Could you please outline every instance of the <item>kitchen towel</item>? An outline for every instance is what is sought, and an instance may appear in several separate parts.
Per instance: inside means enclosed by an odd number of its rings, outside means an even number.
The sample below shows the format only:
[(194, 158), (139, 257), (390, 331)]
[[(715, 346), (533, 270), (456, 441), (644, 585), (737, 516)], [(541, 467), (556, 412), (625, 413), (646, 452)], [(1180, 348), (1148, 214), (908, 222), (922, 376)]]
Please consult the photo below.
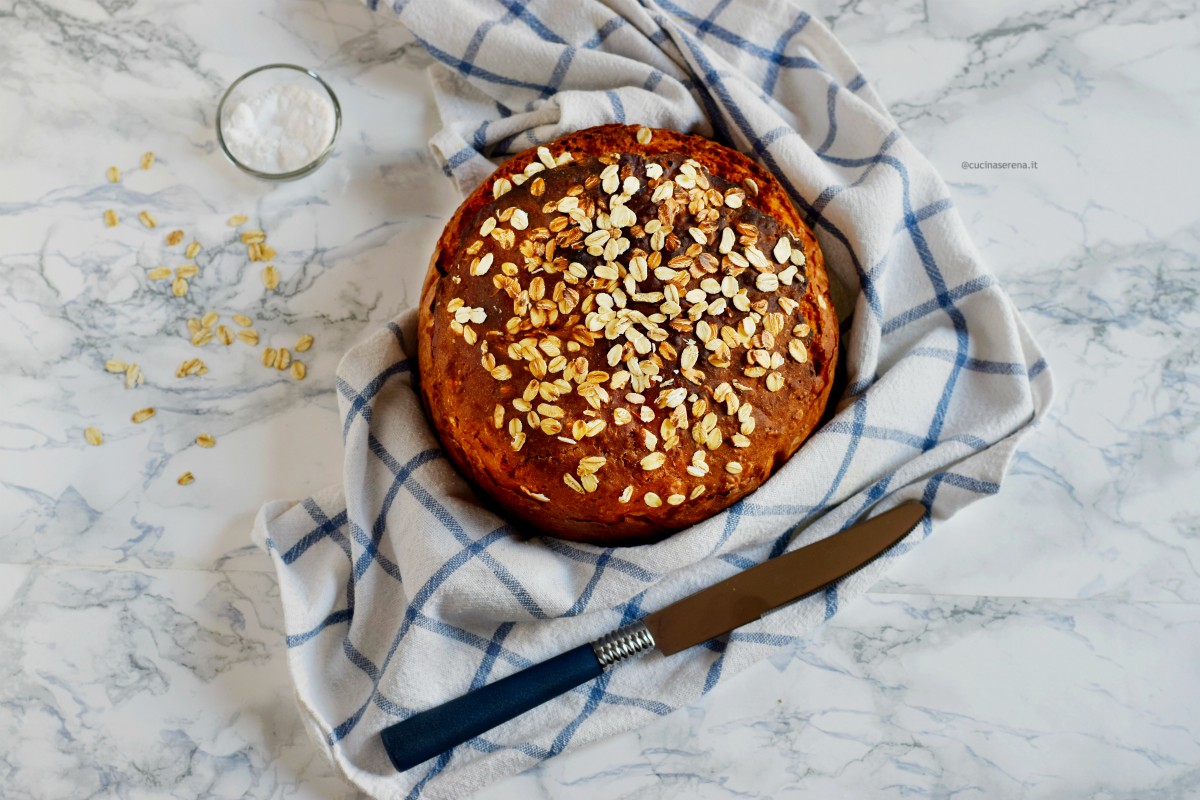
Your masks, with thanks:
[[(1046, 410), (1052, 390), (1046, 365), (1009, 299), (979, 258), (939, 176), (902, 133), (851, 58), (822, 24), (787, 2), (649, 0), (501, 1), (411, 0), (392, 9), (433, 58), (432, 78), (443, 127), (430, 144), (448, 173), (466, 193), (510, 154), (574, 130), (615, 121), (701, 133), (743, 151), (778, 175), (818, 238), (826, 256), (843, 330), (847, 385), (835, 402), (836, 413), (765, 486), (721, 514), (653, 546), (607, 549), (530, 536), (485, 509), (443, 455), (417, 400), (414, 313), (406, 313), (345, 356), (336, 375), (345, 446), (343, 483), (302, 501), (271, 503), (261, 511), (255, 533), (277, 566), (290, 666), (304, 719), (340, 769), (363, 791), (380, 798), (454, 798), (589, 742), (649, 724), (765, 657), (786, 650), (871, 584), (941, 519), (997, 490), (1021, 434)], [(888, 555), (828, 591), (669, 660), (652, 653), (402, 775), (391, 768), (377, 734), (389, 724), (596, 637), (764, 559), (834, 533), (861, 517), (914, 497), (932, 509), (931, 518)]]

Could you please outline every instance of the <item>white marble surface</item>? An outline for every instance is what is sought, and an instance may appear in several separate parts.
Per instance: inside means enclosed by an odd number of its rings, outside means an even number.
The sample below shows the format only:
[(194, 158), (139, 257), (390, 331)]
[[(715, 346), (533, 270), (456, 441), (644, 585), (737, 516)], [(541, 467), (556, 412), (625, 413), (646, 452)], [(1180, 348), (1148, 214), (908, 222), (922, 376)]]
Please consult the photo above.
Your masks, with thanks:
[[(0, 7), (0, 795), (7, 797), (357, 797), (310, 744), (291, 701), (271, 564), (247, 541), (250, 520), (263, 500), (301, 495), (336, 480), (341, 447), (331, 380), (340, 352), (412, 302), (431, 245), (456, 198), (423, 149), (437, 122), (420, 68), (426, 61), (397, 26), (348, 2), (18, 0)], [(910, 136), (941, 170), (978, 244), (1038, 335), (1056, 375), (1059, 398), (1047, 422), (1025, 442), (1002, 493), (959, 514), (871, 592), (781, 661), (757, 665), (692, 706), (641, 730), (562, 757), (483, 792), (481, 797), (1200, 797), (1200, 497), (1195, 488), (1200, 452), (1200, 213), (1194, 198), (1200, 181), (1200, 25), (1195, 2), (957, 4), (944, 0), (880, 3), (820, 1), (813, 8), (847, 44)], [(245, 69), (276, 59), (315, 66), (336, 86), (346, 116), (336, 156), (309, 180), (269, 187), (238, 175), (218, 154), (210, 125), (220, 88)], [(254, 348), (208, 346), (209, 375), (178, 382), (173, 369), (191, 352), (183, 320), (210, 309), (252, 315), (265, 343), (287, 344), (306, 331), (317, 338), (303, 383), (263, 369)], [(185, 301), (146, 286), (144, 267), (184, 261), (162, 238), (177, 227), (202, 241), (201, 273)], [(267, 295), (224, 219), (240, 211), (269, 233), (284, 278), (279, 292)], [(101, 367), (107, 357), (138, 361), (147, 383), (131, 392)], [(964, 171), (962, 161), (1037, 159), (1037, 171)], [(148, 232), (134, 221), (142, 208), (155, 212), (161, 227)], [(89, 424), (105, 432), (105, 445), (89, 448), (82, 435)], [(110, 164), (131, 170), (118, 186), (103, 179)], [(188, 445), (202, 431), (219, 439), (212, 451)], [(146, 405), (160, 412), (137, 427), (128, 415)], [(102, 226), (104, 208), (122, 214), (117, 230)], [(135, 167), (148, 148), (159, 160), (147, 173)], [(188, 488), (174, 482), (185, 469), (197, 476)]]

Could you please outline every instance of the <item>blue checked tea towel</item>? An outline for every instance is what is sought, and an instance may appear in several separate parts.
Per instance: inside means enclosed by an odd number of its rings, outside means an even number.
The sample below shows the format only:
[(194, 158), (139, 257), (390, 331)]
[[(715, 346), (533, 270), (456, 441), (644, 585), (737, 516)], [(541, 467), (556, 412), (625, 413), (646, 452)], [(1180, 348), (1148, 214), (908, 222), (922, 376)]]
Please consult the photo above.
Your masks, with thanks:
[(377, 736), (389, 724), (596, 637), (764, 559), (834, 533), (868, 512), (917, 497), (940, 519), (997, 490), (1018, 440), (1048, 406), (1052, 389), (1045, 363), (1012, 304), (981, 262), (939, 176), (907, 140), (846, 52), (823, 25), (787, 2), (647, 0), (410, 1), (392, 9), (436, 61), (431, 74), (444, 128), (431, 142), (436, 155), (466, 193), (506, 155), (589, 125), (618, 121), (706, 134), (751, 155), (778, 176), (821, 241), (835, 288), (849, 382), (832, 419), (760, 490), (713, 518), (656, 545), (611, 550), (528, 536), (485, 509), (443, 455), (418, 403), (413, 312), (402, 316), (345, 356), (336, 377), (345, 442), (344, 482), (304, 501), (268, 504), (259, 515), (256, 534), (275, 559), (286, 622), (288, 659), (303, 717), (346, 777), (378, 798), (455, 798), (570, 749), (641, 726), (684, 705), (756, 661), (788, 648), (875, 581), (899, 555), (931, 532), (930, 519), (892, 553), (827, 591), (682, 655), (644, 657), (402, 775), (392, 770)]

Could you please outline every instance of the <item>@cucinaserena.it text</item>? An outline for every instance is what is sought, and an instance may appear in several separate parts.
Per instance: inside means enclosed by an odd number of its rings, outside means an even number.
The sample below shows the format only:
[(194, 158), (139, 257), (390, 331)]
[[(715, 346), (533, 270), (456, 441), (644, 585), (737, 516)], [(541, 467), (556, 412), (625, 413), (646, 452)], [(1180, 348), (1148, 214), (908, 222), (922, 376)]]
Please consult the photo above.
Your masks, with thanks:
[(965, 160), (960, 163), (963, 170), (1034, 170), (1038, 169), (1038, 162), (1034, 160), (1032, 161), (975, 161)]

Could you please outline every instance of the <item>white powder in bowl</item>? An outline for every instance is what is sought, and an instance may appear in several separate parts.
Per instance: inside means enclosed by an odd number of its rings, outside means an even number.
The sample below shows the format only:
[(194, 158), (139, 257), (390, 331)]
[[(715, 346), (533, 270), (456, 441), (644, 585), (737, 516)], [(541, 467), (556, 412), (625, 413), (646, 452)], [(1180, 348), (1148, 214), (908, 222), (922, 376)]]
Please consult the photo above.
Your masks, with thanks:
[(222, 131), (226, 145), (237, 160), (256, 171), (271, 174), (287, 173), (303, 168), (314, 161), (331, 142), (336, 124), (334, 107), (327, 93), (313, 86), (293, 83), (273, 86), (255, 93), (247, 92), (240, 97), (224, 122)]

